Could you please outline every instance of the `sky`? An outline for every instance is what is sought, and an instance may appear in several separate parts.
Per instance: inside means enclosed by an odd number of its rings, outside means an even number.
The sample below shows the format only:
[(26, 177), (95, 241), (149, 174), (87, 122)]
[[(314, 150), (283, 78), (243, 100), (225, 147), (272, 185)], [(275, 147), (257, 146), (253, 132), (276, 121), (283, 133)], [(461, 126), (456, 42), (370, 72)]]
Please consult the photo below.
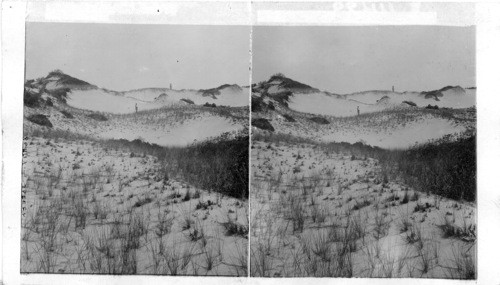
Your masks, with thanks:
[(268, 79), (271, 75), (279, 72), (290, 78), (323, 90), (341, 94), (347, 94), (352, 92), (372, 90), (390, 90), (394, 84), (396, 91), (421, 91), (436, 90), (448, 85), (467, 87), (475, 86), (475, 27), (409, 26), (368, 26), (348, 27), (344, 26), (326, 27), (257, 26), (253, 28), (252, 49), (252, 81), (257, 82)]
[(168, 87), (171, 82), (174, 89), (207, 89), (226, 84), (249, 85), (250, 41), (250, 26), (196, 26), (160, 25), (91, 24), (59, 23), (32, 23), (28, 22), (26, 26), (26, 80), (45, 76), (52, 70), (59, 69), (67, 74), (104, 88), (119, 91), (151, 87)]

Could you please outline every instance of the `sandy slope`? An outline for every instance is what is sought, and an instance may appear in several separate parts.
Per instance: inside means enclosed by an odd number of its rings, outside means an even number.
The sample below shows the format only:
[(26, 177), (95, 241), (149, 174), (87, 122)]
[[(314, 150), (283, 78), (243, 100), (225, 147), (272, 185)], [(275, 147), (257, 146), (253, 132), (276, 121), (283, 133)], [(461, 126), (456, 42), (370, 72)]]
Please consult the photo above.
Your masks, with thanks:
[(354, 127), (350, 129), (338, 129), (328, 134), (321, 137), (319, 141), (328, 142), (348, 142), (350, 143), (363, 142), (369, 145), (392, 149), (399, 149), (406, 148), (426, 142), (430, 140), (435, 140), (441, 138), (446, 135), (458, 134), (463, 132), (467, 129), (464, 126), (458, 125), (446, 119), (429, 116), (423, 117), (409, 123), (389, 129), (384, 129), (380, 130), (374, 129), (363, 129)]
[[(245, 90), (235, 86), (221, 88), (214, 98), (204, 97), (197, 91), (181, 91), (171, 96), (167, 94), (158, 96), (165, 89), (149, 89), (133, 92), (119, 92), (107, 91), (59, 72), (49, 78), (27, 83), (32, 104), (26, 104), (24, 112), (23, 171), (22, 194), (22, 224), (21, 271), (47, 273), (132, 274), (247, 276), (248, 220), (248, 201), (226, 197), (219, 193), (195, 187), (173, 174), (180, 163), (146, 155), (147, 145), (134, 143), (134, 152), (119, 142), (99, 139), (135, 139), (164, 146), (184, 146), (222, 136), (229, 138), (248, 132), (248, 94), (244, 94)], [(55, 97), (65, 96), (58, 88), (70, 88), (59, 81), (77, 86), (67, 95), (67, 104)], [(218, 107), (206, 107), (180, 102), (180, 98), (198, 100), (197, 103), (214, 102)], [(34, 123), (28, 120), (32, 115), (47, 119), (52, 126), (39, 120)], [(43, 87), (50, 91), (39, 94)], [(140, 112), (134, 111), (136, 103)], [(219, 107), (228, 105), (244, 107)]]
[[(441, 93), (370, 91), (341, 95), (317, 91), (296, 82), (275, 80), (256, 85), (253, 100), (259, 104), (252, 114), (252, 119), (266, 119), (255, 124), (253, 134), (279, 134), (268, 138), (270, 142), (256, 141), (254, 136), (251, 155), (252, 183), (250, 194), (251, 200), (251, 276), (294, 276), (379, 277), (474, 278), (476, 270), (475, 252), (476, 208), (473, 203), (451, 200), (435, 195), (418, 192), (398, 180), (391, 180), (383, 175), (379, 161), (369, 157), (357, 157), (349, 153), (339, 153), (317, 142), (336, 142), (361, 143), (388, 149), (403, 149), (446, 137), (451, 139), (475, 133), (476, 108), (467, 108), (475, 105), (475, 90), (456, 87), (444, 88)], [(290, 92), (278, 86), (283, 82), (303, 90)], [(428, 104), (457, 109), (425, 109)], [(362, 115), (357, 116), (358, 105)], [(456, 234), (448, 234), (451, 228)], [(267, 119), (272, 128), (265, 124)]]
[(353, 116), (357, 114), (357, 108), (359, 105), (360, 112), (364, 113), (371, 112), (380, 111), (386, 108), (386, 106), (380, 105), (376, 105), (376, 103), (365, 103), (361, 101), (357, 102), (352, 100), (343, 99), (320, 92), (318, 93), (298, 94), (294, 94), (290, 101), (289, 105), (290, 109), (300, 112), (324, 115), (339, 116), (337, 117)]
[(366, 113), (375, 112), (398, 107), (409, 107), (409, 105), (404, 103), (405, 101), (414, 103), (419, 107), (424, 107), (430, 104), (434, 106), (452, 108), (469, 108), (476, 104), (475, 90), (467, 89), (451, 89), (442, 92), (443, 96), (437, 101), (431, 98), (427, 98), (419, 92), (407, 92), (401, 93), (386, 91), (368, 91), (345, 95), (331, 95), (323, 92), (311, 93), (294, 93), (290, 100), (289, 106), (292, 110), (307, 113), (334, 116), (339, 117), (352, 116), (357, 115), (357, 107), (359, 107), (361, 114)]
[(234, 88), (230, 86), (219, 90), (220, 94), (216, 95), (215, 94), (215, 98), (211, 96), (203, 96), (201, 92), (192, 90), (182, 91), (168, 90), (161, 94), (165, 95), (159, 95), (155, 102), (165, 105), (172, 104), (178, 102), (182, 99), (187, 99), (192, 101), (198, 105), (202, 105), (206, 103), (227, 106), (239, 107), (240, 106), (248, 106), (249, 102), (249, 88)]
[[(246, 275), (247, 241), (243, 236), (226, 234), (224, 224), (230, 219), (247, 226), (246, 204), (241, 201), (205, 191), (189, 185), (176, 178), (163, 176), (158, 158), (101, 147), (96, 143), (28, 138), (24, 143), (22, 202), (23, 204), (21, 266), (23, 272), (134, 274), (205, 275)], [(83, 225), (76, 210), (81, 208), (86, 221)], [(186, 219), (191, 224), (186, 228)]]
[(171, 126), (165, 127), (152, 126), (144, 125), (138, 128), (112, 128), (99, 134), (99, 137), (104, 138), (124, 139), (131, 140), (138, 139), (163, 146), (185, 146), (194, 142), (204, 141), (209, 138), (218, 136), (227, 132), (237, 132), (242, 129), (241, 125), (235, 124), (229, 119), (211, 115), (204, 116), (202, 115), (188, 119), (180, 124), (175, 124)]
[[(329, 123), (321, 124), (311, 121), (314, 116), (278, 107), (276, 111), (253, 113), (254, 118), (259, 117), (266, 118), (275, 129), (274, 133), (290, 134), (299, 137), (325, 142), (347, 142), (354, 143), (359, 142), (384, 148), (407, 148), (417, 144), (421, 144), (447, 135), (457, 136), (466, 131), (475, 129), (475, 110), (448, 110), (446, 114), (439, 110), (429, 110), (414, 108), (397, 109), (367, 114), (358, 117), (354, 116), (343, 118), (323, 116)], [(283, 115), (289, 115), (295, 122), (288, 121)]]
[(204, 96), (198, 90), (172, 90), (161, 88), (150, 88), (118, 93), (108, 92), (102, 89), (82, 90), (73, 90), (68, 96), (68, 105), (81, 109), (118, 114), (132, 113), (135, 112), (135, 105), (137, 104), (139, 111), (154, 109), (174, 105), (182, 105), (189, 104), (180, 100), (183, 99), (191, 100), (195, 105), (202, 105), (206, 103), (235, 107), (242, 106), (248, 106), (249, 101), (248, 98), (249, 92), (248, 88), (239, 89), (228, 87), (221, 90), (219, 94), (215, 98)]
[(135, 112), (135, 105), (137, 104), (139, 110), (146, 110), (158, 108), (162, 106), (149, 102), (145, 102), (132, 98), (115, 95), (106, 92), (100, 89), (95, 89), (93, 90), (75, 90), (70, 93), (67, 100), (68, 105), (76, 108), (101, 112), (106, 112), (118, 114), (131, 113)]
[[(458, 226), (476, 224), (476, 208), (471, 204), (452, 201), (438, 196), (419, 193), (396, 181), (382, 182), (378, 175), (379, 167), (377, 161), (370, 158), (352, 157), (307, 144), (265, 143), (253, 141), (252, 154), (251, 233), (252, 276), (307, 276), (404, 277), (464, 278), (457, 269), (457, 259), (464, 258), (473, 263), (475, 259), (475, 242), (445, 237), (439, 227), (446, 219)], [(407, 223), (408, 227), (402, 227), (403, 223)], [(403, 199), (406, 192), (408, 200)]]
[[(68, 105), (76, 108), (85, 110), (118, 114), (134, 113), (136, 105), (140, 111), (162, 108), (166, 106), (191, 104), (202, 105), (207, 103), (232, 107), (248, 106), (249, 102), (249, 87), (241, 87), (237, 85), (230, 85), (226, 84), (206, 91), (186, 89), (180, 90), (174, 90), (167, 88), (146, 88), (121, 92), (109, 90), (91, 84), (63, 73), (62, 71), (58, 70), (49, 73), (46, 77), (33, 80), (27, 80), (25, 88), (40, 96), (47, 96), (48, 93), (55, 93), (65, 90), (71, 90), (67, 94), (67, 101)], [(44, 94), (37, 94), (41, 92)]]
[[(88, 117), (92, 112), (85, 111), (68, 107), (59, 104), (55, 107), (39, 109), (25, 108), (25, 117), (35, 114), (45, 114), (54, 126), (53, 129), (68, 130), (75, 133), (89, 135), (97, 138), (112, 139), (126, 139), (131, 140), (140, 139), (146, 142), (154, 143), (164, 146), (182, 146), (219, 136), (224, 133), (236, 134), (244, 131), (248, 123), (246, 108), (230, 108), (222, 109), (202, 107), (191, 105), (165, 108), (129, 114), (119, 115), (104, 113), (107, 121), (99, 121)], [(73, 114), (74, 118), (66, 118), (58, 109), (65, 110)], [(27, 130), (39, 127), (26, 120), (25, 122)]]

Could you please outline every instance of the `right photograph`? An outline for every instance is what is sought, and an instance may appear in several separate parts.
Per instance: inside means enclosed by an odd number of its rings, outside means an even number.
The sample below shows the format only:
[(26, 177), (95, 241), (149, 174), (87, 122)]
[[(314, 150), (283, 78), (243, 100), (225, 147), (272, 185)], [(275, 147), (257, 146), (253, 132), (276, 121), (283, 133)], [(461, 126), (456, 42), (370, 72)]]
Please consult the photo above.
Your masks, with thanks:
[(257, 277), (341, 277), (477, 279), (476, 122), (475, 27), (423, 26), (254, 26), (252, 42), (251, 154), (250, 219), (250, 275)]

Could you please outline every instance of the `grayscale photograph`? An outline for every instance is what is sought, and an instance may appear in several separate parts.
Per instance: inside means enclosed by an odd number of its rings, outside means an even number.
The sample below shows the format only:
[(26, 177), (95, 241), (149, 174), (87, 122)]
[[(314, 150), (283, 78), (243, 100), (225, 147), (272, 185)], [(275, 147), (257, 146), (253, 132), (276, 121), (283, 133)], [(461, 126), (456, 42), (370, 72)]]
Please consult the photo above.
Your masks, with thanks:
[(250, 26), (143, 25), (132, 24), (50, 23), (26, 22), (23, 142), (21, 200), (21, 273), (182, 275), (199, 276), (247, 276), (249, 217), (248, 198), (249, 180)]
[(252, 41), (250, 212), (250, 275), (258, 277), (340, 277), (477, 279), (476, 137), (475, 26), (254, 26)]

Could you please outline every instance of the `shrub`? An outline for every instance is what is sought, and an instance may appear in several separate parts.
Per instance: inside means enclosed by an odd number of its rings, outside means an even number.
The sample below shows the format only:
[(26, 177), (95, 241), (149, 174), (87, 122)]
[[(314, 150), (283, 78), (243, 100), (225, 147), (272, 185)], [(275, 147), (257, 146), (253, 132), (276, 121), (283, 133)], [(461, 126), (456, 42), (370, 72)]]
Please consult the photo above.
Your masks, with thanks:
[(48, 106), (52, 107), (53, 105), (53, 103), (51, 99), (49, 98), (48, 97), (45, 101), (47, 106)]
[(96, 113), (92, 113), (86, 116), (88, 117), (98, 121), (107, 121), (108, 119), (107, 117), (101, 114)]
[(388, 169), (391, 169), (408, 184), (418, 190), (432, 193), (449, 198), (457, 200), (475, 201), (476, 197), (476, 138), (474, 134), (473, 136), (466, 138), (461, 138), (456, 141), (440, 141), (412, 148), (408, 150), (400, 151), (387, 151), (379, 155), (381, 163)]
[(302, 83), (291, 79), (286, 77), (284, 74), (280, 73), (275, 73), (277, 74), (272, 75), (269, 80), (268, 82), (272, 82), (274, 80), (279, 80), (282, 82), (278, 85), (282, 88), (291, 89), (298, 89), (313, 90), (317, 90), (308, 85)]
[(273, 103), (271, 102), (268, 103), (268, 108), (271, 110), (275, 110), (275, 107)]
[(183, 199), (181, 200), (185, 202), (186, 202), (190, 200), (191, 200), (191, 193), (189, 188), (188, 188)]
[(291, 116), (287, 114), (283, 114), (283, 117), (287, 120), (285, 121), (292, 122), (296, 122), (296, 120)]
[(210, 103), (207, 102), (202, 106), (206, 107), (210, 107), (214, 108), (217, 107), (215, 103), (210, 104)]
[(259, 98), (252, 96), (251, 101), (251, 111), (254, 112), (258, 112), (263, 111), (264, 107), (265, 107), (265, 103), (263, 102), (262, 98)]
[(270, 82), (276, 79), (281, 79), (286, 78), (284, 74), (279, 72), (274, 74), (270, 77), (269, 82)]
[(330, 122), (326, 119), (322, 117), (313, 117), (308, 120), (310, 120), (316, 123), (321, 124), (329, 124)]
[(270, 131), (274, 131), (274, 128), (268, 120), (264, 118), (259, 118), (255, 119), (252, 119), (252, 126), (254, 126), (261, 129)]
[(49, 119), (45, 115), (41, 114), (33, 114), (35, 115), (31, 115), (26, 119), (31, 122), (39, 125), (48, 127), (52, 128), (53, 126)]
[(73, 77), (66, 74), (60, 70), (57, 69), (52, 71), (47, 75), (47, 78), (50, 78), (51, 76), (55, 76), (59, 77), (58, 83), (61, 84), (73, 85), (84, 86), (93, 86), (87, 82), (81, 80)]
[(408, 208), (406, 208), (406, 210), (400, 208), (398, 211), (399, 221), (398, 219), (397, 226), (398, 228), (400, 233), (403, 233), (409, 230), (412, 225), (411, 221), (410, 220), (410, 214), (408, 210)]
[(293, 95), (293, 92), (288, 90), (271, 95), (273, 96), (271, 97), (281, 104), (286, 107), (288, 107), (289, 98)]
[[(448, 137), (405, 150), (386, 150), (376, 147), (369, 146), (359, 142), (352, 144), (344, 142), (336, 143), (317, 143), (310, 139), (295, 137), (291, 135), (270, 133), (256, 133), (252, 135), (252, 139), (258, 141), (279, 143), (280, 142), (317, 144), (327, 151), (337, 153), (346, 153), (360, 157), (365, 156), (377, 159), (380, 163), (384, 185), (389, 182), (389, 176), (401, 179), (406, 184), (416, 191), (430, 193), (457, 200), (475, 201), (476, 197), (476, 134), (467, 134), (452, 141)], [(419, 198), (417, 196), (411, 199)]]
[(152, 202), (152, 198), (148, 197), (147, 197), (143, 199), (139, 199), (134, 205), (135, 208), (140, 207), (144, 205)]
[(405, 204), (409, 202), (410, 200), (410, 198), (407, 190), (405, 190), (404, 195), (400, 203), (403, 204)]
[(24, 105), (31, 108), (39, 107), (40, 105), (40, 96), (25, 89), (24, 94)]
[(200, 200), (196, 206), (195, 209), (197, 210), (201, 209), (206, 210), (211, 206), (215, 204), (210, 200), (209, 200), (206, 202), (204, 202)]
[(458, 245), (452, 247), (452, 256), (451, 261), (453, 266), (450, 268), (448, 268), (448, 277), (455, 279), (476, 279), (476, 271), (477, 265), (475, 260), (474, 255), (471, 251), (471, 246), (464, 246)]
[(417, 105), (417, 104), (411, 101), (405, 101), (401, 102), (404, 103), (410, 106), (412, 106), (416, 107)]
[[(186, 147), (164, 147), (139, 140), (129, 141), (124, 139), (114, 140), (97, 140), (91, 137), (60, 130), (34, 130), (31, 135), (52, 138), (62, 138), (70, 140), (85, 140), (96, 141), (106, 148), (121, 149), (135, 153), (143, 153), (157, 157), (162, 160), (166, 177), (170, 176), (169, 172), (182, 176), (184, 180), (196, 187), (220, 193), (237, 198), (248, 198), (248, 157), (249, 136), (245, 135), (234, 138), (225, 136), (201, 143), (197, 143)], [(72, 165), (74, 169), (81, 167), (76, 163)]]
[(155, 234), (160, 238), (169, 233), (171, 228), (173, 224), (174, 217), (170, 216), (169, 218), (168, 213), (159, 210), (158, 216), (158, 224), (156, 225)]
[(192, 100), (184, 98), (180, 99), (180, 100), (189, 104), (194, 104), (194, 102)]
[(168, 162), (169, 170), (182, 175), (185, 179), (196, 187), (213, 191), (237, 198), (248, 198), (248, 148), (249, 136), (244, 136), (233, 139), (225, 139), (218, 141), (208, 141), (196, 144), (183, 148), (165, 148), (165, 161)]
[(60, 89), (49, 90), (45, 90), (46, 93), (54, 97), (63, 103), (66, 103), (67, 94), (72, 90), (68, 88), (58, 88)]
[(229, 236), (240, 236), (244, 238), (248, 238), (248, 227), (237, 223), (231, 220), (227, 222), (222, 223), (222, 224), (226, 231), (226, 235)]
[(63, 110), (60, 111), (66, 118), (73, 119), (74, 117), (70, 112)]
[(428, 109), (432, 109), (436, 110), (440, 108), (436, 105), (433, 106), (429, 104), (424, 108)]
[(455, 238), (460, 239), (467, 242), (472, 242), (476, 240), (476, 226), (473, 224), (466, 224), (465, 220), (462, 227), (457, 226), (445, 216), (443, 220), (445, 221), (437, 227), (441, 229), (443, 238)]
[(370, 205), (370, 201), (369, 201), (365, 199), (366, 200), (364, 200), (360, 202), (356, 201), (355, 205), (353, 206), (352, 210), (357, 210), (361, 209)]

